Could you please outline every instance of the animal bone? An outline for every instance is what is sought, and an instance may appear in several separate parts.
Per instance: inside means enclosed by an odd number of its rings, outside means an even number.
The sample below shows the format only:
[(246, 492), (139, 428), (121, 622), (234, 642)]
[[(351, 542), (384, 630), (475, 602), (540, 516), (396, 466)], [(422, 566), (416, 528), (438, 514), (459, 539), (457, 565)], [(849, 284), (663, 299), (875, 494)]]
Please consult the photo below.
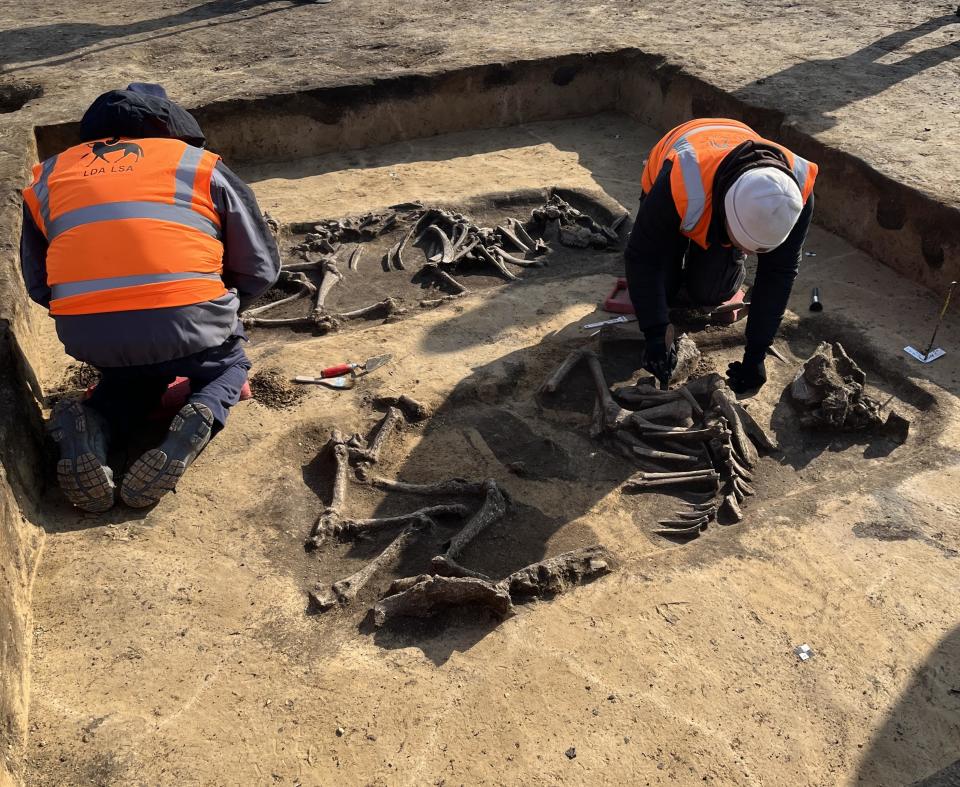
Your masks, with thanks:
[(399, 306), (398, 302), (392, 298), (388, 297), (382, 301), (355, 310), (328, 315), (331, 318), (336, 321), (340, 321), (354, 319), (362, 317), (367, 317), (378, 312), (384, 312), (384, 316), (397, 315), (406, 313), (405, 309)]
[(486, 575), (467, 568), (461, 565), (453, 559), (445, 555), (439, 555), (432, 558), (431, 565), (435, 575), (451, 577), (470, 577), (490, 581), (490, 577)]
[(466, 546), (481, 532), (491, 524), (501, 519), (506, 514), (506, 502), (497, 483), (492, 479), (487, 479), (484, 483), (486, 495), (483, 505), (461, 530), (454, 536), (445, 552), (445, 556), (455, 560)]
[(647, 421), (658, 418), (667, 419), (683, 422), (689, 421), (692, 425), (692, 415), (693, 411), (689, 402), (682, 397), (660, 405), (645, 409), (639, 410), (634, 413), (637, 419), (642, 419)]
[(429, 496), (453, 496), (472, 495), (477, 496), (486, 495), (487, 489), (485, 482), (473, 482), (457, 478), (439, 482), (424, 484), (409, 483), (370, 475), (362, 468), (358, 468), (358, 472), (361, 482), (382, 490)]
[(700, 534), (707, 525), (707, 521), (702, 523), (696, 523), (685, 527), (667, 528), (658, 529), (653, 531), (656, 534), (668, 537), (677, 537), (696, 536)]
[(658, 521), (659, 526), (680, 529), (695, 527), (704, 527), (709, 523), (710, 517), (703, 515), (692, 520), (688, 519), (679, 519), (673, 520), (667, 519)]
[(512, 230), (498, 224), (496, 231), (513, 244), (520, 252), (525, 253), (530, 252), (533, 244), (529, 246), (522, 241)]
[(446, 295), (433, 299), (426, 299), (419, 301), (419, 306), (423, 308), (433, 308), (438, 307), (448, 302), (461, 298), (466, 293), (459, 293)]
[(421, 270), (440, 279), (454, 289), (457, 294), (464, 294), (469, 291), (465, 286), (461, 284), (448, 273), (440, 268), (437, 264), (428, 262), (423, 265)]
[(405, 394), (398, 396), (378, 396), (373, 399), (373, 404), (377, 407), (392, 406), (399, 407), (408, 421), (414, 422), (424, 420), (430, 416), (430, 410), (422, 403)]
[(432, 519), (443, 516), (466, 516), (469, 512), (468, 508), (461, 504), (445, 504), (426, 507), (405, 514), (389, 517), (362, 519), (341, 519), (334, 528), (334, 534), (343, 539), (348, 539), (362, 533), (368, 533), (390, 528), (426, 518)]
[(647, 447), (638, 439), (628, 432), (621, 430), (615, 431), (615, 437), (628, 445), (633, 453), (646, 458), (674, 461), (687, 462), (696, 462), (698, 457), (687, 454), (676, 453), (654, 450)]
[[(424, 524), (420, 522), (420, 526), (412, 525), (404, 529), (379, 555), (353, 574), (332, 584), (332, 592), (341, 606), (345, 606), (355, 599), (358, 594), (378, 571), (385, 569), (397, 563), (403, 552), (415, 535), (423, 528)], [(309, 593), (310, 600), (321, 610), (329, 607), (329, 597), (325, 595), (319, 595), (318, 588)]]
[(591, 350), (584, 350), (583, 355), (587, 362), (594, 381), (597, 396), (602, 405), (604, 427), (608, 430), (613, 430), (630, 414), (619, 406), (613, 399), (608, 386), (597, 354)]
[[(699, 429), (673, 429), (666, 427), (660, 427), (652, 430), (647, 427), (641, 428), (641, 436), (648, 438), (665, 438), (670, 440), (703, 442), (722, 436), (726, 430), (719, 424), (713, 424)], [(651, 423), (650, 426), (658, 426)]]
[(713, 392), (711, 402), (714, 407), (718, 407), (728, 423), (733, 437), (734, 444), (744, 459), (744, 464), (751, 469), (759, 460), (759, 456), (755, 447), (747, 436), (738, 413), (733, 405), (732, 398), (727, 389), (719, 389)]
[(348, 269), (356, 271), (358, 270), (359, 261), (363, 253), (363, 246), (358, 243), (356, 249), (352, 252), (348, 262)]
[(432, 231), (440, 245), (440, 249), (438, 253), (430, 256), (429, 258), (431, 262), (436, 262), (449, 263), (453, 261), (454, 253), (452, 242), (445, 232), (436, 224), (428, 226), (425, 232), (428, 233)]
[(317, 291), (316, 287), (301, 273), (291, 273), (281, 270), (280, 275), (280, 279), (287, 282), (293, 282), (299, 285), (300, 289), (297, 293), (270, 303), (257, 307), (248, 309), (241, 315), (241, 319), (246, 319), (276, 308), (291, 302), (313, 296)]
[(614, 566), (613, 556), (600, 544), (567, 552), (527, 566), (511, 574), (496, 584), (506, 590), (514, 601), (519, 597), (527, 598), (542, 597), (561, 593), (569, 588), (610, 572)]
[(318, 548), (328, 536), (333, 534), (339, 524), (342, 510), (346, 500), (347, 488), (347, 475), (349, 468), (349, 449), (340, 430), (333, 430), (327, 445), (332, 451), (335, 463), (335, 471), (330, 504), (324, 509), (315, 522), (306, 543), (308, 549)]
[(380, 451), (388, 436), (403, 419), (402, 413), (398, 408), (390, 406), (382, 420), (369, 449), (365, 451), (357, 449), (351, 452), (353, 456), (362, 461), (374, 464), (378, 463)]
[(538, 260), (527, 260), (515, 257), (511, 255), (498, 246), (492, 246), (491, 251), (503, 262), (507, 262), (522, 267), (530, 267), (539, 268), (543, 267), (543, 263)]
[(778, 451), (779, 447), (746, 409), (738, 402), (731, 399), (731, 403), (734, 409), (737, 413), (747, 435), (754, 440), (759, 447), (767, 451)]
[(487, 608), (502, 620), (514, 612), (510, 596), (506, 590), (487, 581), (471, 578), (433, 576), (426, 580), (415, 584), (405, 590), (383, 598), (374, 607), (374, 624), (379, 628), (392, 618), (405, 616), (418, 617), (429, 617), (441, 609), (452, 606), (477, 605)]
[(735, 495), (731, 493), (725, 496), (720, 508), (720, 512), (726, 514), (736, 522), (742, 521), (743, 515)]
[(322, 314), (325, 310), (325, 299), (335, 284), (342, 280), (343, 276), (340, 273), (335, 263), (331, 261), (328, 261), (323, 264), (324, 274), (319, 289), (316, 302), (314, 309), (314, 315)]
[(475, 251), (484, 259), (491, 263), (501, 273), (509, 280), (513, 281), (517, 279), (518, 277), (508, 270), (503, 263), (488, 251), (482, 244), (478, 244)]
[(706, 471), (694, 471), (693, 475), (681, 473), (640, 473), (627, 479), (623, 486), (624, 491), (641, 491), (649, 488), (678, 485), (708, 483), (715, 487), (719, 481), (720, 475), (710, 469)]
[(507, 223), (512, 228), (518, 239), (522, 241), (529, 251), (533, 252), (542, 251), (542, 249), (538, 249), (538, 241), (535, 241), (527, 232), (523, 223), (516, 219), (508, 219)]
[(554, 393), (560, 384), (584, 356), (585, 349), (574, 349), (567, 356), (548, 378), (544, 382), (539, 389), (539, 393)]

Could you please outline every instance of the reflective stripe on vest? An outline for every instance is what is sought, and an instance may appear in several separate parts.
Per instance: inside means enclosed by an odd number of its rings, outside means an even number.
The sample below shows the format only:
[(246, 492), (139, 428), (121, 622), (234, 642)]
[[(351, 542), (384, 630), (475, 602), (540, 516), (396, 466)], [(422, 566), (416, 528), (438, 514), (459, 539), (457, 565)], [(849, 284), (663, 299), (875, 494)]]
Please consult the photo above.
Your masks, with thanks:
[(703, 180), (698, 156), (695, 149), (688, 139), (692, 136), (707, 131), (733, 129), (737, 131), (745, 131), (741, 126), (730, 124), (715, 124), (692, 129), (679, 138), (671, 147), (676, 153), (676, 161), (681, 168), (681, 173), (687, 193), (687, 205), (681, 224), (682, 231), (691, 232), (697, 226), (704, 214), (706, 208), (707, 194)]
[(188, 205), (151, 202), (113, 202), (99, 204), (77, 209), (61, 215), (47, 224), (47, 238), (49, 243), (63, 233), (82, 225), (102, 221), (132, 219), (151, 219), (184, 225), (200, 231), (215, 238), (220, 238), (220, 230), (214, 223)]
[(221, 280), (220, 274), (211, 273), (207, 274), (203, 273), (178, 272), (170, 273), (149, 274), (115, 277), (74, 282), (52, 285), (51, 290), (51, 299), (55, 300), (77, 295), (136, 286), (192, 279), (207, 279), (217, 281)]
[(57, 162), (58, 156), (55, 155), (43, 162), (41, 173), (37, 183), (34, 189), (34, 193), (39, 203), (41, 216), (45, 227), (49, 229), (50, 223), (49, 196), (48, 181), (50, 175)]
[(809, 172), (809, 162), (798, 155), (794, 154), (793, 173), (798, 183), (801, 192), (804, 192)]
[(56, 316), (179, 307), (218, 299), (228, 293), (222, 279), (223, 246), (220, 219), (211, 191), (211, 181), (219, 156), (177, 140), (149, 138), (132, 140), (85, 143), (70, 148), (34, 167), (34, 183), (24, 191), (25, 202), (48, 240), (47, 282), (51, 289), (50, 313)]

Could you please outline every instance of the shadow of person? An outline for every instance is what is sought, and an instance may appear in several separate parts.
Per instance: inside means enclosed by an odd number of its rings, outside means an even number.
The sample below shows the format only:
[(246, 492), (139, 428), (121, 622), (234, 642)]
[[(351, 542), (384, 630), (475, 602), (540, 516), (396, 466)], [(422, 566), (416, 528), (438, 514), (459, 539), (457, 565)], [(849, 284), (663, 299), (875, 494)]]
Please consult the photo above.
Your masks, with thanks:
[(835, 58), (805, 60), (769, 76), (757, 79), (733, 92), (734, 97), (753, 103), (765, 96), (776, 96), (780, 109), (804, 116), (806, 128), (813, 131), (822, 131), (831, 128), (836, 122), (829, 114), (846, 106), (882, 92), (902, 81), (960, 56), (960, 40), (954, 40), (909, 55), (894, 63), (880, 63), (880, 59), (919, 38), (952, 24), (960, 24), (960, 18), (952, 13), (925, 21), (909, 29), (890, 34), (851, 54)]
[(960, 626), (956, 626), (936, 643), (915, 673), (908, 687), (896, 703), (866, 749), (858, 769), (856, 783), (866, 785), (901, 785), (912, 784), (918, 787), (954, 787), (960, 783)]
[[(550, 335), (538, 346), (516, 350), (478, 368), (458, 384), (428, 422), (413, 451), (405, 457), (395, 475), (399, 480), (438, 481), (454, 477), (496, 480), (509, 500), (506, 515), (483, 530), (456, 559), (463, 566), (497, 580), (545, 558), (604, 540), (582, 517), (638, 468), (592, 441), (588, 432), (593, 403), (593, 382), (586, 368), (575, 368), (565, 383), (569, 394), (544, 399), (536, 394), (541, 381), (571, 349), (569, 338)], [(485, 610), (454, 608), (424, 622), (405, 618), (375, 631), (367, 619), (360, 629), (374, 632), (375, 643), (387, 649), (416, 647), (437, 664), (445, 662), (453, 652), (469, 649), (500, 623)], [(442, 554), (466, 520), (454, 519), (441, 522), (406, 552), (396, 572), (400, 577), (429, 573), (431, 557)], [(415, 496), (390, 494), (374, 515), (383, 516), (438, 502), (467, 502), (471, 515), (480, 507), (480, 500), (425, 499), (415, 506)], [(608, 382), (620, 381), (632, 374), (632, 365), (619, 350), (599, 353)], [(371, 548), (366, 544), (353, 548), (365, 557), (379, 553), (393, 537), (387, 534)]]
[[(182, 32), (182, 26), (190, 23), (203, 22), (205, 26), (230, 23), (240, 19), (222, 19), (216, 22), (211, 21), (275, 2), (275, 0), (212, 0), (170, 15), (114, 25), (91, 23), (63, 22), (32, 27), (19, 27), (0, 31), (0, 73), (9, 73), (23, 69), (9, 66), (23, 63), (40, 64), (47, 66), (59, 65), (81, 56), (78, 51), (98, 47), (83, 54), (105, 50), (125, 45), (121, 40), (131, 36), (153, 33), (151, 40)], [(262, 10), (257, 16), (278, 12), (290, 7), (288, 3), (279, 7)], [(117, 39), (112, 45), (105, 43)], [(253, 18), (247, 14), (243, 19)]]

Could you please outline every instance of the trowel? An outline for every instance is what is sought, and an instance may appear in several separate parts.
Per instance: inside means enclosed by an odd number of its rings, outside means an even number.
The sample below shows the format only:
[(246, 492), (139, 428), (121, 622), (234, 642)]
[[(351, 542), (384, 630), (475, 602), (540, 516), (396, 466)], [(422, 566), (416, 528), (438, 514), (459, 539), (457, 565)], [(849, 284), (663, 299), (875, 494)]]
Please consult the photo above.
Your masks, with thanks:
[(297, 376), (293, 378), (293, 382), (306, 384), (321, 383), (336, 388), (352, 388), (356, 378), (369, 373), (389, 362), (392, 358), (392, 354), (385, 354), (369, 358), (362, 363), (348, 362), (329, 367), (320, 371), (319, 376)]
[(944, 303), (935, 326), (929, 343), (925, 352), (922, 353), (917, 349), (912, 346), (905, 347), (904, 351), (909, 355), (922, 363), (927, 364), (932, 362), (945, 355), (946, 351), (942, 348), (938, 347), (934, 350), (934, 344), (938, 332), (949, 306), (952, 294), (957, 281), (952, 281), (949, 286)]

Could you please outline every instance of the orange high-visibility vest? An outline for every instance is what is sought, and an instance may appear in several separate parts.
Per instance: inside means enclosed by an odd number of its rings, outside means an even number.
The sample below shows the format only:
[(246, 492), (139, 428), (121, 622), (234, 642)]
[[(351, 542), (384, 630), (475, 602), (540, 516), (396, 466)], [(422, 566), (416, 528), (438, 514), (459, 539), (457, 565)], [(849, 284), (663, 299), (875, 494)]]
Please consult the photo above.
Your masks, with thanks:
[(52, 292), (49, 312), (54, 315), (74, 315), (183, 306), (215, 299), (227, 293), (221, 278), (223, 254), (220, 223), (210, 192), (210, 181), (219, 156), (175, 139), (147, 138), (103, 140), (77, 145), (35, 166), (33, 184), (23, 191), (25, 203), (49, 243), (46, 260), (47, 282)]
[(714, 181), (717, 171), (724, 158), (731, 150), (745, 141), (752, 140), (771, 145), (782, 151), (800, 187), (805, 205), (813, 189), (818, 170), (817, 165), (802, 158), (783, 146), (763, 138), (748, 126), (736, 120), (717, 118), (705, 118), (689, 121), (673, 129), (660, 140), (651, 152), (642, 175), (642, 188), (644, 193), (649, 193), (665, 162), (672, 160), (671, 189), (676, 208), (681, 219), (681, 233), (705, 249), (708, 247), (707, 236), (712, 216), (712, 200)]

